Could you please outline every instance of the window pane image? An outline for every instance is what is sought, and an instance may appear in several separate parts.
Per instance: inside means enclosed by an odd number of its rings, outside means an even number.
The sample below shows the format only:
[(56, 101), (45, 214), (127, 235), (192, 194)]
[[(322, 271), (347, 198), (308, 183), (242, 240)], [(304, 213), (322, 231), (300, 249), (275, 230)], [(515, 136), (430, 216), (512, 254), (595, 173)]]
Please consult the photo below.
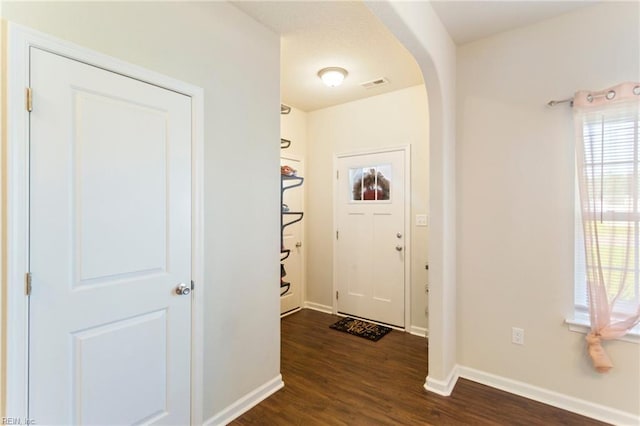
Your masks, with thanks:
[[(602, 268), (603, 279), (607, 284), (607, 291), (610, 301), (614, 301), (619, 304), (634, 303), (638, 302), (638, 271), (639, 267), (636, 253), (638, 244), (637, 237), (637, 222), (617, 221), (597, 221), (595, 225), (598, 237), (597, 248), (592, 248), (593, 253), (597, 249)], [(589, 274), (596, 274), (599, 272), (594, 268), (589, 268)], [(597, 278), (591, 275), (592, 282), (598, 282)]]
[(390, 200), (390, 189), (391, 169), (391, 165), (382, 165), (359, 168), (354, 168), (349, 170), (349, 179), (351, 190), (351, 201), (375, 201)]

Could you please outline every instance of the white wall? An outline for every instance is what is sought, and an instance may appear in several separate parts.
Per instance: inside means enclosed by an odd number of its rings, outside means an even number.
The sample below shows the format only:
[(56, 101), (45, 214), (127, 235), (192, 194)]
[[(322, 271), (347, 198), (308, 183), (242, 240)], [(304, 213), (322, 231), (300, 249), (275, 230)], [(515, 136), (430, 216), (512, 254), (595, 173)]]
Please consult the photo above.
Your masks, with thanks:
[[(634, 414), (640, 415), (640, 345), (618, 341), (603, 344), (616, 365), (608, 375), (600, 375), (593, 370), (585, 351), (584, 335), (569, 331), (563, 320), (571, 316), (573, 302), (574, 159), (571, 109), (565, 105), (549, 108), (544, 105), (549, 100), (570, 97), (578, 89), (603, 89), (620, 82), (640, 80), (640, 12), (638, 3), (604, 3), (462, 46), (458, 50), (457, 144), (458, 218), (458, 363), (472, 368)], [(525, 346), (511, 344), (511, 326), (523, 327), (525, 331)]]
[[(306, 188), (306, 232), (308, 244), (307, 283), (307, 301), (326, 306), (332, 306), (333, 260), (333, 242), (334, 228), (333, 219), (334, 160), (335, 154), (405, 145), (411, 145), (412, 166), (411, 185), (411, 217), (418, 213), (426, 214), (428, 206), (428, 123), (427, 94), (424, 86), (420, 85), (364, 99), (314, 111), (308, 113), (308, 152)], [(412, 275), (410, 286), (412, 303), (411, 310), (411, 325), (422, 328), (427, 328), (425, 287), (427, 276), (424, 266), (427, 261), (427, 227), (415, 227), (413, 221), (407, 225), (411, 233), (412, 249), (411, 259)]]
[[(205, 98), (205, 282), (196, 284), (205, 294), (204, 391), (203, 415), (205, 420), (219, 413), (243, 396), (279, 375), (280, 359), (278, 264), (279, 218), (279, 37), (228, 3), (214, 2), (42, 2), (2, 2), (2, 17), (204, 88)], [(256, 179), (262, 180), (260, 190), (255, 187)]]
[[(4, 21), (0, 20), (0, 283), (6, 282), (6, 250), (5, 246), (6, 224), (6, 204), (7, 178), (5, 165), (6, 149), (4, 141), (7, 139), (6, 112), (4, 101), (6, 97), (6, 79), (7, 73), (5, 53), (6, 55), (6, 31)], [(6, 370), (6, 310), (4, 309), (6, 296), (6, 285), (0, 284), (0, 377), (7, 377)], [(5, 402), (6, 380), (0, 380), (0, 415), (6, 414)], [(0, 12), (2, 7), (0, 2)]]

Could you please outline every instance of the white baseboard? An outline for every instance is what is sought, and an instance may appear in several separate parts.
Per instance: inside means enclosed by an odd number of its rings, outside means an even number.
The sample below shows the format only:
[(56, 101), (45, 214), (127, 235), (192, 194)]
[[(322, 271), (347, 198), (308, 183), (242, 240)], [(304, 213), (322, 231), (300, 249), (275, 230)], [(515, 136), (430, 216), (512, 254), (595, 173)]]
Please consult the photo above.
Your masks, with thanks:
[(424, 385), (424, 387), (427, 391), (432, 392), (438, 394), (442, 396), (450, 396), (456, 384), (459, 377), (458, 372), (458, 366), (456, 365), (449, 374), (445, 380), (437, 380), (432, 378), (428, 376)]
[(220, 412), (204, 422), (202, 426), (219, 426), (226, 425), (264, 400), (277, 391), (284, 387), (281, 374), (259, 387), (241, 398)]
[(313, 302), (305, 301), (304, 304), (304, 308), (318, 311), (329, 314), (333, 314), (333, 308), (334, 307), (325, 305), (319, 304)]
[(281, 314), (281, 316), (280, 314), (281, 319), (298, 312), (301, 311), (302, 308), (299, 307)]
[(463, 378), (527, 398), (569, 411), (605, 422), (617, 425), (640, 425), (640, 416), (618, 410), (608, 407), (528, 384), (467, 367), (461, 366), (457, 366), (457, 375)]
[(413, 335), (426, 338), (428, 337), (428, 329), (421, 327), (414, 326), (410, 326), (409, 332)]

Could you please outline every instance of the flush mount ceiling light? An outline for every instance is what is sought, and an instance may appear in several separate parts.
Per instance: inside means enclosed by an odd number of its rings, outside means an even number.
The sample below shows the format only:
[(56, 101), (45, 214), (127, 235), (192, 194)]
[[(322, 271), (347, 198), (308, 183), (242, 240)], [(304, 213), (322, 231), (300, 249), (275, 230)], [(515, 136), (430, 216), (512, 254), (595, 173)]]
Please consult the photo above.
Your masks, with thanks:
[(348, 74), (348, 73), (345, 69), (338, 67), (330, 67), (322, 69), (318, 72), (318, 75), (325, 85), (329, 87), (335, 87), (340, 85)]

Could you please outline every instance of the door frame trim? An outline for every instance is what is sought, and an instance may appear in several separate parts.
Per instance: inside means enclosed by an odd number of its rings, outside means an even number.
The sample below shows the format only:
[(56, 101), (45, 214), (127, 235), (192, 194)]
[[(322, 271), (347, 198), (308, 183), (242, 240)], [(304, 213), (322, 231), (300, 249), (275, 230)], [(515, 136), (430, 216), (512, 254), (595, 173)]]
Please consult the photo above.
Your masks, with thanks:
[[(390, 152), (404, 152), (405, 171), (404, 176), (405, 200), (404, 207), (405, 213), (404, 217), (405, 231), (405, 268), (404, 291), (405, 296), (404, 305), (404, 331), (409, 330), (411, 325), (411, 263), (412, 258), (411, 241), (411, 161), (411, 144), (404, 145), (352, 151), (341, 153), (335, 153), (333, 161), (333, 165), (334, 175), (338, 170), (338, 162), (341, 158), (373, 154), (378, 154)], [(333, 272), (332, 276), (333, 280), (332, 291), (332, 309), (334, 315), (338, 315), (338, 311), (337, 300), (335, 296), (338, 289), (337, 282), (337, 240), (332, 236), (333, 243), (332, 247), (333, 253)], [(336, 178), (333, 185), (333, 231), (337, 232), (338, 216), (338, 179)]]
[(29, 115), (25, 107), (25, 88), (29, 86), (29, 48), (34, 47), (191, 97), (191, 159), (192, 211), (191, 232), (192, 256), (191, 275), (196, 284), (193, 294), (191, 317), (191, 399), (190, 415), (192, 424), (201, 424), (203, 415), (203, 341), (204, 239), (204, 154), (204, 89), (97, 52), (14, 23), (9, 22), (7, 29), (7, 78), (6, 203), (3, 207), (6, 213), (6, 274), (7, 284), (5, 354), (5, 407), (7, 416), (26, 419), (28, 407), (28, 326), (29, 313), (28, 298), (25, 293), (25, 274), (28, 270), (29, 250)]

